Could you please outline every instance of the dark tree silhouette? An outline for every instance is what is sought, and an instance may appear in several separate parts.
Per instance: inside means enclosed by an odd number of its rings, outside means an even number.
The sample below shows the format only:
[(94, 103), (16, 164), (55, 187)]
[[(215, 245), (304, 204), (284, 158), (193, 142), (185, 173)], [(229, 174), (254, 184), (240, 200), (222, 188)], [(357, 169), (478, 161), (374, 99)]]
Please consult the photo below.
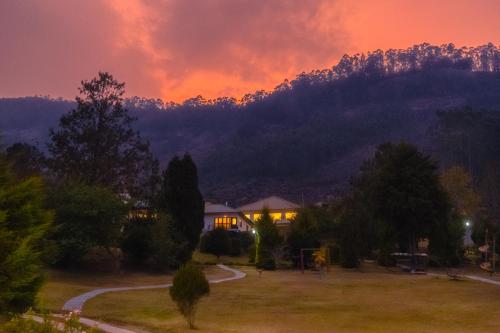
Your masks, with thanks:
[(49, 161), (52, 169), (56, 175), (65, 179), (75, 179), (89, 185), (97, 185), (111, 188), (116, 193), (128, 193), (133, 196), (146, 195), (143, 191), (151, 189), (146, 185), (157, 170), (157, 162), (153, 157), (149, 149), (149, 143), (141, 138), (140, 134), (131, 127), (135, 120), (122, 105), (122, 97), (124, 93), (124, 84), (115, 80), (111, 74), (100, 72), (97, 77), (89, 81), (82, 81), (82, 85), (79, 89), (81, 95), (76, 97), (77, 107), (69, 113), (62, 116), (60, 120), (58, 129), (49, 131), (51, 141), (48, 146), (51, 157)]
[(6, 148), (6, 158), (9, 162), (15, 175), (21, 178), (26, 178), (32, 176), (41, 175), (45, 171), (46, 161), (44, 154), (35, 146), (24, 143), (16, 143)]
[(440, 184), (436, 163), (427, 156), (418, 151), (416, 147), (406, 144), (385, 144), (379, 147), (373, 159), (365, 162), (359, 184), (364, 192), (368, 194), (368, 206), (371, 207), (374, 220), (382, 221), (387, 232), (381, 241), (391, 243), (396, 239), (401, 250), (413, 253), (417, 251), (418, 240), (425, 238), (433, 238), (433, 232), (445, 229), (450, 220), (451, 206), (447, 196)]
[(198, 186), (198, 180), (197, 169), (190, 155), (186, 154), (182, 159), (176, 157), (172, 159), (163, 174), (160, 202), (159, 202), (161, 209), (172, 216), (173, 222), (173, 228), (181, 233), (189, 243), (189, 253), (186, 253), (185, 261), (190, 258), (192, 253), (199, 241), (201, 231), (203, 227), (204, 207), (204, 202)]

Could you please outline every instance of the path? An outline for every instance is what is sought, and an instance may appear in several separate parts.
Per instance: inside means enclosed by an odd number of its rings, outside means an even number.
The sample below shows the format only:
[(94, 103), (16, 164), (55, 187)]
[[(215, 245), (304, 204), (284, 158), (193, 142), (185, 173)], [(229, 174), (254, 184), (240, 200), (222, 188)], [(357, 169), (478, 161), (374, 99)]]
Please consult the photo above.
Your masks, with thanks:
[[(463, 275), (463, 277), (468, 279), (481, 282), (495, 285), (500, 286), (500, 281), (490, 279), (473, 275)], [(426, 274), (430, 276), (443, 277), (449, 277), (448, 275), (436, 273), (428, 273)]]
[(473, 280), (478, 281), (495, 285), (500, 286), (500, 281), (490, 279), (477, 276), (471, 275), (465, 275), (466, 278)]
[[(81, 311), (85, 303), (92, 298), (102, 294), (110, 292), (131, 291), (136, 290), (159, 289), (168, 288), (172, 286), (172, 282), (167, 284), (142, 286), (136, 287), (128, 287), (108, 288), (96, 289), (73, 298), (67, 301), (63, 306), (62, 310), (67, 311), (77, 310)], [(112, 326), (111, 325), (99, 322), (86, 318), (80, 318), (80, 322), (86, 325), (97, 328), (108, 333), (135, 333), (134, 331)], [(217, 265), (220, 269), (231, 272), (235, 275), (230, 277), (215, 279), (209, 279), (209, 283), (213, 284), (245, 278), (246, 274), (236, 269), (231, 268), (222, 264)]]
[[(80, 295), (73, 298), (69, 300), (63, 305), (62, 310), (67, 311), (77, 310), (81, 311), (86, 301), (99, 295), (110, 292), (130, 291), (135, 290), (162, 289), (172, 287), (172, 282), (167, 284), (155, 285), (151, 285), (135, 287), (126, 287), (108, 288), (96, 289), (86, 293)], [(222, 264), (217, 265), (220, 269), (232, 272), (234, 275), (230, 277), (218, 279), (208, 280), (212, 284), (244, 278), (246, 274), (238, 270), (230, 268)]]

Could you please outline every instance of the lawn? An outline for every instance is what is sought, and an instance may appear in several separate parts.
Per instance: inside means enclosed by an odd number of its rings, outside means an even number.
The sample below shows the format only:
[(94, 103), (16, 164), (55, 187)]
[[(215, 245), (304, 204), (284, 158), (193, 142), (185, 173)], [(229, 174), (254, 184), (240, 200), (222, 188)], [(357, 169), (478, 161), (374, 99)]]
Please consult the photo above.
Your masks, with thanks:
[[(55, 312), (60, 311), (64, 303), (71, 298), (94, 289), (110, 287), (121, 287), (164, 284), (172, 281), (172, 274), (160, 274), (136, 272), (110, 273), (67, 272), (52, 270), (46, 273), (47, 279), (38, 297), (39, 309)], [(231, 273), (222, 271), (214, 266), (206, 266), (204, 270), (208, 277), (221, 277), (230, 276)]]
[[(392, 274), (374, 266), (366, 266), (361, 272), (333, 268), (322, 281), (313, 272), (286, 271), (264, 272), (260, 278), (254, 268), (248, 267), (240, 268), (248, 274), (246, 279), (211, 285), (211, 295), (200, 302), (197, 319), (198, 332), (336, 332), (340, 333), (367, 332), (389, 333), (394, 332), (500, 332), (500, 287), (469, 281), (451, 281), (446, 278)], [(167, 290), (154, 290), (113, 293), (102, 295), (90, 301), (84, 308), (83, 315), (131, 327), (141, 328), (153, 332), (187, 332), (186, 325), (170, 299)]]

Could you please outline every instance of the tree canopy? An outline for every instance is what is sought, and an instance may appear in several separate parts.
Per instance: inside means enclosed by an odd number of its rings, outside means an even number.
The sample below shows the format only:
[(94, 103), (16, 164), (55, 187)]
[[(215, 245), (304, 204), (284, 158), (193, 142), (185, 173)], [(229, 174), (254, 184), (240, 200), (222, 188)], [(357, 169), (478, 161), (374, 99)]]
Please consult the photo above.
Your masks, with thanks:
[(198, 178), (197, 169), (190, 155), (186, 154), (183, 158), (175, 157), (169, 163), (162, 176), (161, 192), (159, 202), (160, 208), (172, 217), (174, 229), (181, 233), (188, 242), (188, 253), (186, 253), (186, 260), (191, 257), (191, 253), (198, 244), (203, 225), (204, 211), (204, 201), (198, 186)]
[(68, 113), (63, 115), (59, 122), (59, 128), (50, 130), (50, 137), (51, 141), (48, 146), (50, 154), (49, 165), (58, 177), (79, 181), (89, 185), (96, 185), (110, 188), (116, 193), (127, 193), (133, 196), (145, 196), (153, 194), (144, 192), (152, 189), (148, 185), (157, 170), (157, 162), (153, 157), (149, 149), (149, 145), (132, 126), (135, 120), (123, 106), (124, 83), (117, 82), (110, 73), (100, 72), (98, 76), (88, 81), (82, 81), (82, 85), (79, 89), (80, 95), (76, 97), (77, 108)]
[(43, 249), (43, 241), (54, 215), (44, 208), (44, 197), (43, 184), (39, 178), (31, 177), (19, 182), (12, 174), (4, 157), (0, 156), (0, 313), (22, 313), (34, 305), (43, 280), (42, 264), (41, 260)]

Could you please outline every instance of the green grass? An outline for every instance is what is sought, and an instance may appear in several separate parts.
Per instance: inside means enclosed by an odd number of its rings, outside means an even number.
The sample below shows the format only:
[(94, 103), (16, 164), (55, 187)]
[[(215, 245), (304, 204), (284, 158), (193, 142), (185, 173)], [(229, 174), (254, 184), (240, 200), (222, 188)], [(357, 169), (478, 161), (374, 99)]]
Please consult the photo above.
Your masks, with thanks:
[[(365, 332), (369, 333), (430, 332), (500, 332), (500, 287), (469, 281), (451, 281), (446, 278), (392, 274), (370, 265), (364, 272), (333, 268), (322, 281), (316, 274), (309, 272), (303, 275), (297, 271), (264, 272), (260, 278), (254, 268), (246, 267), (242, 268), (248, 275), (246, 279), (211, 285), (211, 295), (200, 302), (197, 317), (198, 332), (329, 332), (344, 333)], [(153, 332), (187, 332), (186, 324), (171, 301), (167, 290), (110, 293), (100, 296), (90, 301), (84, 308), (84, 315), (131, 327), (138, 327)]]
[[(70, 272), (51, 270), (46, 273), (47, 279), (38, 297), (38, 308), (42, 310), (53, 312), (59, 312), (66, 301), (73, 297), (92, 290), (100, 288), (149, 285), (164, 284), (172, 281), (172, 276), (169, 274), (161, 274), (134, 272), (120, 273), (98, 273), (76, 272)], [(210, 276), (216, 275), (219, 276), (228, 276), (230, 273), (221, 272), (217, 267), (205, 267), (205, 272)]]

